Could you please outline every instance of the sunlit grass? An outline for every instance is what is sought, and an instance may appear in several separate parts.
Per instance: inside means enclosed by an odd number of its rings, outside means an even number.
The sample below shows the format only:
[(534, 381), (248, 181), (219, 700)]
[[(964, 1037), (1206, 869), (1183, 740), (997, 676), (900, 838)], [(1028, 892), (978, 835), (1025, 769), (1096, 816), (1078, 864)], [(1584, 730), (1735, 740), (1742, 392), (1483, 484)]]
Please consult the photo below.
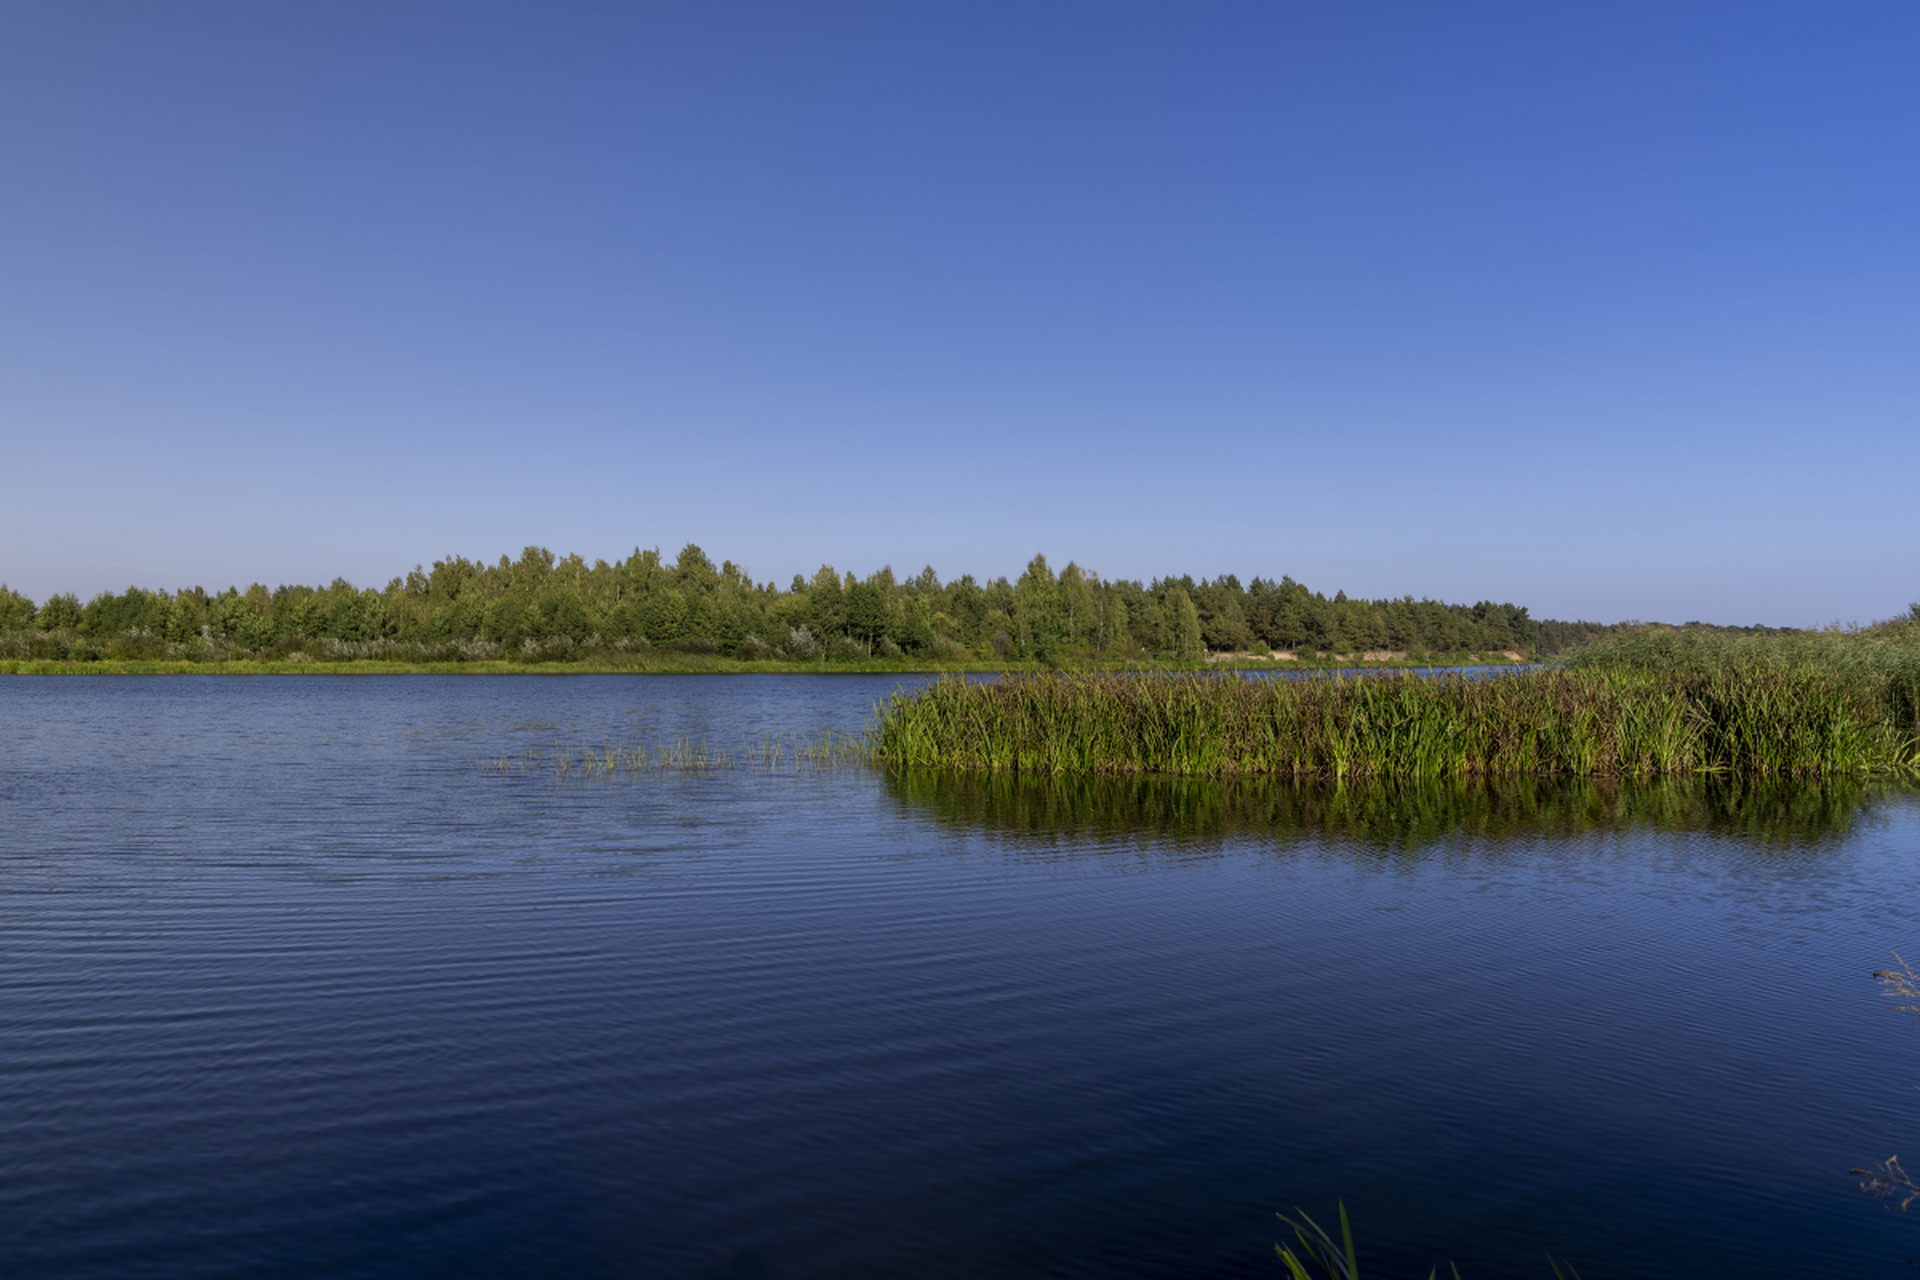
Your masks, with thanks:
[(1649, 777), (1689, 773), (1794, 776), (1909, 770), (1920, 760), (1912, 713), (1902, 694), (1860, 672), (1818, 665), (1748, 662), (1661, 668), (1600, 664), (1514, 673), (1496, 678), (1396, 675), (1268, 681), (1179, 674), (1019, 676), (992, 683), (945, 681), (891, 698), (877, 710), (870, 746), (876, 760), (890, 767), (1002, 771), (1043, 775), (1152, 773), (1202, 777), (1425, 778), (1516, 775)]

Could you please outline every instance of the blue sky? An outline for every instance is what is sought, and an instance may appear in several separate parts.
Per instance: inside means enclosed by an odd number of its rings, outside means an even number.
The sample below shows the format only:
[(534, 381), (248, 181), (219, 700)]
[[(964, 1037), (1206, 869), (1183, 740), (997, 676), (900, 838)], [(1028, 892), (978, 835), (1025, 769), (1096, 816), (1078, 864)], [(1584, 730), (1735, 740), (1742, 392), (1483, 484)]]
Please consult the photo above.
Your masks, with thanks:
[(1801, 625), (1889, 617), (1920, 595), (1920, 9), (1907, 4), (409, 4), (9, 4), (0, 19), (0, 578), (40, 600), (55, 591), (348, 579), (370, 586), (448, 553), (493, 559), (531, 542), (599, 558), (693, 541), (778, 583), (818, 567), (1015, 575), (1036, 550), (1120, 577), (1288, 574), (1330, 594), (1515, 600), (1541, 616)]

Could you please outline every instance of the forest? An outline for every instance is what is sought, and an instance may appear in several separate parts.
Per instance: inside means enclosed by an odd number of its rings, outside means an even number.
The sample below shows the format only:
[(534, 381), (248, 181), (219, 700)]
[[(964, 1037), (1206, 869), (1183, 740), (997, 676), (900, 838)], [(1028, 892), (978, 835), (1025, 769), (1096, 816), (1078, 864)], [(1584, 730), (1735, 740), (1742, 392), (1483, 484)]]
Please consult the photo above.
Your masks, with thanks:
[(903, 579), (886, 567), (863, 578), (826, 566), (781, 588), (689, 544), (670, 562), (651, 549), (612, 563), (531, 547), (491, 564), (455, 556), (415, 569), (378, 590), (335, 579), (330, 585), (164, 590), (133, 587), (85, 601), (60, 593), (41, 603), (0, 585), (0, 658), (49, 660), (551, 662), (614, 659), (647, 651), (810, 664), (896, 660), (949, 663), (1193, 663), (1217, 655), (1283, 655), (1305, 664), (1339, 657), (1421, 661), (1485, 656), (1534, 659), (1558, 654), (1616, 630), (1614, 625), (1532, 619), (1526, 607), (1485, 601), (1467, 605), (1412, 598), (1366, 600), (1318, 593), (1289, 578), (1108, 580), (1071, 562), (1058, 572), (1039, 554), (1017, 578), (940, 580), (931, 566)]

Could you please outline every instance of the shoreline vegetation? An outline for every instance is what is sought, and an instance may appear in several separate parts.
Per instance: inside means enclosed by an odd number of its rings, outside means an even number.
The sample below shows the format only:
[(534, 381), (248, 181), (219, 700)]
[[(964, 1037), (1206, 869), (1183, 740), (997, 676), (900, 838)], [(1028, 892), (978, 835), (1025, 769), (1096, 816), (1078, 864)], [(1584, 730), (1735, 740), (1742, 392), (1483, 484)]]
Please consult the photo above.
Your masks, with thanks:
[(1538, 620), (1512, 603), (1449, 604), (1425, 598), (1363, 600), (1315, 592), (1289, 578), (1109, 580), (1072, 562), (1057, 573), (1042, 554), (1017, 578), (941, 580), (931, 567), (905, 578), (886, 567), (863, 578), (828, 566), (779, 588), (690, 544), (670, 563), (653, 549), (611, 564), (533, 547), (491, 565), (454, 556), (394, 578), (380, 591), (336, 579), (330, 585), (164, 590), (135, 586), (82, 601), (66, 593), (38, 603), (0, 583), (0, 672), (97, 671), (305, 672), (312, 669), (475, 672), (555, 667), (581, 671), (766, 671), (770, 670), (979, 671), (1086, 669), (1378, 667), (1532, 662), (1551, 658), (1634, 625)]
[(1913, 771), (1920, 766), (1920, 605), (1905, 618), (1860, 631), (1757, 638), (1646, 631), (1592, 643), (1555, 666), (1478, 678), (1456, 674), (1430, 678), (1391, 673), (1288, 680), (1215, 679), (1191, 673), (1159, 673), (1120, 679), (1101, 674), (1017, 675), (992, 684), (945, 680), (913, 693), (897, 693), (879, 708), (868, 740), (873, 759), (886, 768), (1062, 776), (1147, 774), (1224, 778), (1247, 776), (1329, 780), (1548, 776), (1649, 778), (1687, 774), (1793, 777)]
[[(880, 705), (861, 750), (883, 768), (1077, 775), (1344, 779), (1530, 776), (1651, 777), (1696, 773), (1791, 777), (1914, 770), (1920, 763), (1920, 610), (1867, 628), (1814, 630), (1543, 622), (1513, 604), (1329, 598), (1289, 579), (1108, 581), (1071, 563), (1058, 574), (1038, 555), (1018, 579), (941, 581), (930, 567), (903, 581), (886, 568), (863, 579), (826, 567), (781, 589), (689, 544), (670, 566), (653, 550), (610, 565), (530, 547), (491, 566), (454, 557), (392, 580), (384, 591), (302, 587), (103, 593), (85, 604), (59, 594), (40, 605), (0, 585), (0, 674), (758, 673), (810, 671), (1003, 675), (996, 683), (948, 679)], [(1506, 664), (1510, 673), (1412, 677), (1408, 668)], [(1302, 673), (1293, 681), (1234, 678), (1249, 671)]]
[[(326, 676), (433, 674), (481, 675), (730, 674), (855, 674), (1012, 675), (1070, 671), (1084, 673), (1162, 673), (1195, 671), (1196, 664), (1150, 659), (1103, 661), (1085, 660), (1055, 667), (1035, 661), (962, 658), (940, 661), (912, 657), (799, 661), (778, 659), (751, 660), (673, 650), (586, 652), (566, 660), (418, 660), (402, 657), (358, 658), (315, 657), (299, 652), (280, 658), (237, 657), (222, 659), (160, 658), (0, 658), (0, 675), (315, 675)], [(1294, 671), (1319, 674), (1361, 671), (1425, 670), (1434, 667), (1522, 666), (1524, 662), (1499, 653), (1458, 655), (1430, 661), (1374, 660), (1331, 655), (1290, 662), (1208, 657), (1206, 670), (1219, 672)]]

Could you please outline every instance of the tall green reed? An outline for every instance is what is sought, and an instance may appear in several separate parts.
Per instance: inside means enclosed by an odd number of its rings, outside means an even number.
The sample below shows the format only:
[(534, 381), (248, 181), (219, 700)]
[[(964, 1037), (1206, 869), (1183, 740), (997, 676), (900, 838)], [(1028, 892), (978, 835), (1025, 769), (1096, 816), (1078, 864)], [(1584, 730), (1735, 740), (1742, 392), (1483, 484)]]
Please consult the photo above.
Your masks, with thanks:
[(890, 699), (877, 708), (868, 743), (875, 760), (892, 767), (1009, 771), (1044, 775), (1153, 773), (1215, 777), (1259, 775), (1322, 779), (1520, 775), (1649, 776), (1683, 773), (1801, 776), (1913, 768), (1917, 737), (1874, 683), (1821, 667), (1748, 663), (1661, 670), (1625, 664), (1530, 671), (1489, 679), (1391, 674), (1297, 680), (1249, 680), (1205, 674), (1019, 676), (992, 683), (944, 681)]

